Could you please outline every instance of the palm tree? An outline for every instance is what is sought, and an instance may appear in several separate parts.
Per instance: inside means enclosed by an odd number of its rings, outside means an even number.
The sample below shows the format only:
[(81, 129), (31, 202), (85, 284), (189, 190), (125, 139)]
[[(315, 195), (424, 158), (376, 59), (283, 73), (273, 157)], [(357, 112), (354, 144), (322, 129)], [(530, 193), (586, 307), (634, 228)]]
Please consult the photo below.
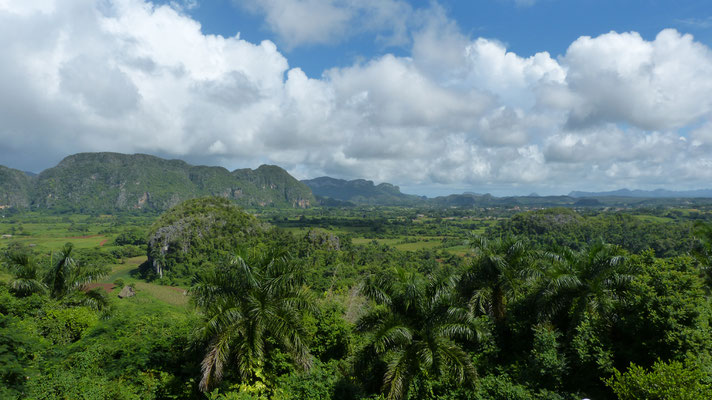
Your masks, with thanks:
[(204, 313), (205, 323), (198, 333), (209, 342), (206, 354), (202, 362), (202, 378), (200, 382), (200, 390), (207, 391), (220, 381), (229, 359), (234, 359), (238, 373), (245, 381), (259, 376), (267, 356), (266, 342), (270, 338), (282, 345), (301, 368), (308, 369), (311, 365), (311, 355), (306, 344), (307, 336), (302, 320), (303, 311), (311, 309), (310, 291), (304, 285), (304, 276), (301, 266), (289, 257), (253, 249), (240, 251), (229, 262), (201, 275), (198, 282), (191, 290), (193, 303)]
[(461, 384), (466, 378), (476, 379), (476, 371), (468, 354), (459, 340), (470, 341), (482, 336), (484, 331), (466, 308), (456, 307), (454, 288), (457, 280), (452, 276), (431, 276), (421, 278), (414, 274), (398, 270), (394, 273), (386, 273), (368, 278), (360, 291), (376, 305), (357, 322), (357, 330), (369, 333), (369, 343), (362, 353), (364, 357), (372, 357), (365, 362), (374, 362), (374, 358), (385, 362), (385, 373), (383, 379), (383, 389), (389, 399), (407, 398), (410, 383), (418, 375), (449, 376)]
[(468, 242), (474, 253), (474, 259), (460, 281), (460, 292), (469, 302), (471, 307), (491, 316), (499, 325), (506, 319), (507, 303), (515, 297), (524, 278), (533, 272), (534, 260), (533, 254), (527, 247), (524, 242), (513, 236), (490, 240), (482, 236), (473, 235)]
[(601, 241), (597, 241), (579, 251), (563, 248), (556, 254), (552, 254), (550, 259), (552, 264), (548, 274), (548, 282), (542, 286), (539, 295), (541, 303), (542, 316), (549, 319), (562, 315), (570, 319), (574, 326), (586, 316), (604, 315), (611, 311), (615, 303), (622, 300), (626, 288), (633, 278), (633, 272), (625, 261), (624, 252), (620, 247), (606, 244)]
[(60, 299), (72, 292), (81, 289), (87, 284), (103, 276), (108, 272), (106, 267), (100, 266), (83, 265), (76, 262), (72, 256), (73, 248), (73, 243), (66, 243), (64, 247), (59, 251), (57, 261), (53, 263), (46, 275), (44, 280), (50, 291), (50, 297)]
[(33, 258), (28, 253), (13, 253), (9, 255), (7, 264), (9, 271), (13, 274), (14, 278), (10, 282), (10, 289), (19, 296), (27, 296), (36, 293), (44, 293), (47, 289), (46, 285), (41, 281), (38, 266)]
[(59, 259), (55, 262), (53, 264), (46, 276), (45, 281), (50, 290), (50, 296), (53, 298), (61, 298), (68, 292), (71, 281), (72, 270), (76, 268), (76, 263), (72, 256), (73, 246), (71, 243), (66, 243), (64, 247), (59, 251), (58, 255)]

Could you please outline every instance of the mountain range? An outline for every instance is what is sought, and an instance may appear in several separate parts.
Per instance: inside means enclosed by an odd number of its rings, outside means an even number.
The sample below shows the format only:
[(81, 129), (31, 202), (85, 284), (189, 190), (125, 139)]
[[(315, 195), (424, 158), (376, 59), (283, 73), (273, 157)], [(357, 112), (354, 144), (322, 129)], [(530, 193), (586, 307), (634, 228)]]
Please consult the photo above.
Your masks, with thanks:
[(328, 177), (320, 177), (314, 179), (300, 181), (307, 185), (318, 198), (324, 203), (329, 199), (356, 204), (377, 205), (413, 205), (423, 203), (427, 198), (415, 195), (401, 193), (399, 187), (388, 183), (382, 183), (375, 186), (373, 181), (361, 179), (351, 180), (350, 181)]
[(603, 192), (595, 192), (573, 191), (569, 193), (569, 196), (577, 198), (586, 197), (617, 197), (640, 198), (712, 198), (712, 189), (706, 189), (682, 191), (673, 191), (662, 189), (650, 190), (639, 190), (619, 189), (619, 190)]
[(302, 208), (318, 205), (342, 207), (360, 205), (455, 207), (577, 207), (657, 205), (684, 198), (688, 201), (704, 201), (712, 197), (712, 190), (671, 191), (661, 189), (650, 191), (624, 189), (607, 192), (589, 192), (575, 191), (566, 196), (540, 196), (536, 195), (500, 197), (470, 192), (432, 198), (401, 193), (399, 187), (388, 183), (376, 184), (372, 181), (363, 179), (348, 180), (323, 177), (299, 181), (277, 165), (263, 165), (255, 169), (239, 169), (231, 171), (221, 167), (193, 166), (181, 160), (169, 160), (146, 154), (103, 153), (80, 153), (66, 157), (56, 166), (36, 175), (0, 165), (0, 207), (48, 209), (60, 212), (109, 212), (134, 210), (163, 211), (185, 200), (205, 196), (216, 196), (226, 198), (244, 207), (289, 207)]
[(59, 211), (108, 212), (119, 210), (138, 210), (163, 211), (187, 199), (205, 196), (217, 196), (227, 198), (245, 207), (308, 207), (315, 204), (315, 199), (309, 188), (294, 178), (281, 168), (273, 165), (263, 165), (255, 169), (238, 169), (232, 172), (222, 167), (193, 166), (181, 160), (168, 160), (146, 154), (92, 153), (79, 153), (65, 158), (56, 166), (43, 171), (34, 177), (23, 172), (0, 166), (0, 207), (29, 207)]

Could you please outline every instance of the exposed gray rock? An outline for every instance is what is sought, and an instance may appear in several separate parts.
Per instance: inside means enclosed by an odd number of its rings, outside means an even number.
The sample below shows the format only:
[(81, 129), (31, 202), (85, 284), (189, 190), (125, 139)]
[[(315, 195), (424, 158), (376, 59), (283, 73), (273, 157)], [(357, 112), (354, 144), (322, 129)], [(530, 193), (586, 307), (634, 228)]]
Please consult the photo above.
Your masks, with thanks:
[(118, 296), (120, 298), (124, 298), (131, 297), (135, 296), (136, 293), (133, 287), (129, 286), (124, 286), (124, 287), (121, 291)]
[(310, 230), (306, 237), (308, 241), (315, 245), (328, 250), (340, 250), (340, 241), (339, 237), (331, 233), (314, 230)]

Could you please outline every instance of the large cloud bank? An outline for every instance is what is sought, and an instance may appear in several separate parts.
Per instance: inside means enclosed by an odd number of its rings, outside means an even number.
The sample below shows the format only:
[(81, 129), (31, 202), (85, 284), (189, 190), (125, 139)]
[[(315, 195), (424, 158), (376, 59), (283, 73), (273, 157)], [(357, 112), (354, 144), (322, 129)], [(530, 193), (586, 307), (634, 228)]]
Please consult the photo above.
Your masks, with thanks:
[[(63, 156), (80, 151), (145, 152), (234, 167), (276, 162), (301, 178), (318, 176), (361, 177), (421, 187), (454, 187), (493, 188), (514, 194), (534, 187), (546, 193), (574, 189), (607, 189), (625, 186), (685, 188), (707, 186), (712, 174), (712, 51), (691, 36), (665, 29), (650, 41), (635, 33), (610, 33), (596, 37), (580, 37), (559, 57), (544, 52), (528, 57), (518, 56), (494, 39), (466, 37), (436, 7), (429, 13), (413, 11), (400, 2), (385, 2), (420, 21), (407, 29), (411, 57), (383, 56), (344, 68), (327, 69), (319, 79), (308, 78), (298, 67), (290, 68), (288, 60), (272, 42), (251, 43), (236, 37), (202, 35), (200, 25), (176, 7), (158, 6), (139, 0), (48, 0), (27, 2), (0, 0), (0, 164), (33, 170), (50, 166)], [(389, 9), (349, 9), (325, 0), (311, 0), (331, 7), (329, 25), (305, 30), (262, 7), (269, 24), (298, 40), (318, 43), (321, 36), (338, 31), (357, 13), (387, 13)]]

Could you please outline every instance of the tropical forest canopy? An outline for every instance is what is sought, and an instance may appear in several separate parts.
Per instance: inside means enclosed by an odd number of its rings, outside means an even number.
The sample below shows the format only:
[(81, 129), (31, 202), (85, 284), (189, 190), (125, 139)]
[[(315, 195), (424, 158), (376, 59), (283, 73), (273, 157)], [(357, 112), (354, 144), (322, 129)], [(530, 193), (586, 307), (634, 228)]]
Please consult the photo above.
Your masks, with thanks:
[(522, 211), (519, 206), (361, 206), (353, 203), (330, 207), (295, 208), (261, 207), (245, 210), (224, 196), (186, 200), (160, 215), (143, 212), (84, 213), (0, 209), (2, 269), (0, 273), (0, 398), (59, 399), (409, 399), (712, 399), (712, 303), (712, 209), (680, 202), (618, 209), (586, 206)]

